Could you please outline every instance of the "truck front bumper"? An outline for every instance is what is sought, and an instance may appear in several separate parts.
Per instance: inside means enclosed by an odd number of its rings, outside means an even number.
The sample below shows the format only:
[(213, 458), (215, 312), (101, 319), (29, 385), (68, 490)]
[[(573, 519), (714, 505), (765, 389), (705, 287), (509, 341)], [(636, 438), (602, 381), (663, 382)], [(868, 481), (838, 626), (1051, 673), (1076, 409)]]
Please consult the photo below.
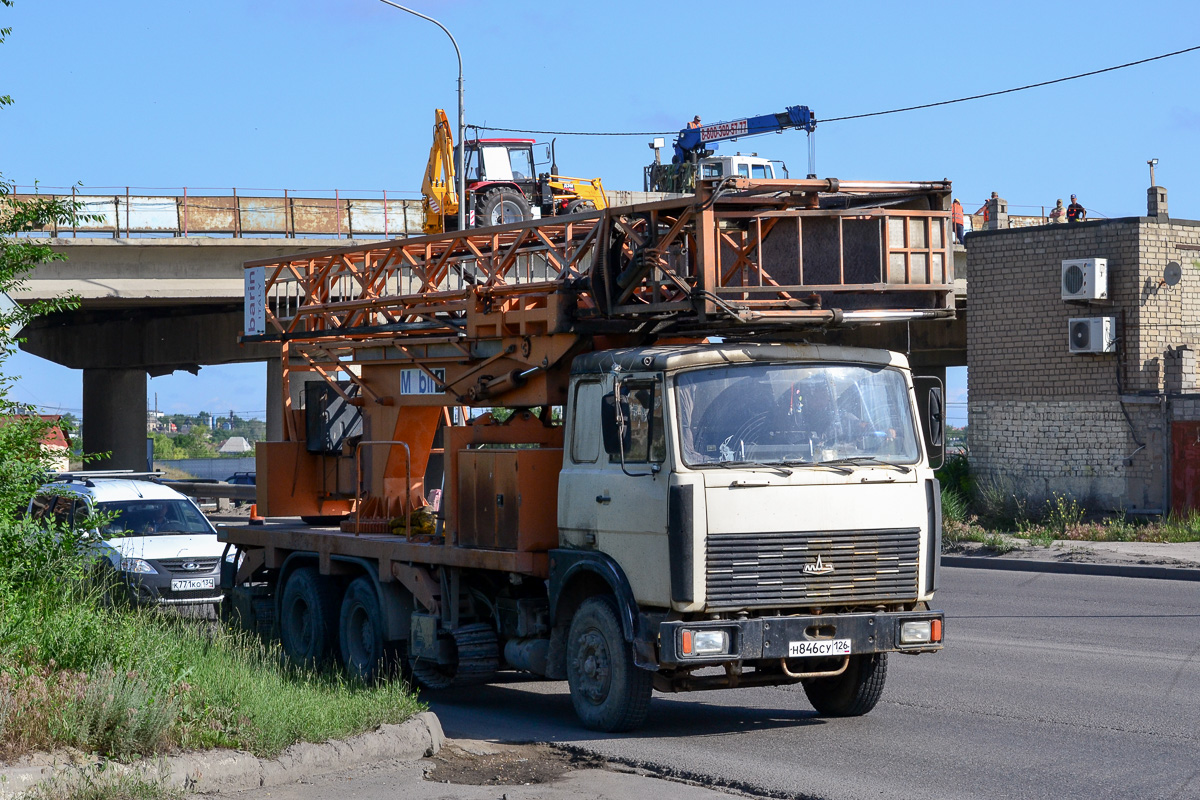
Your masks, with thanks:
[(889, 652), (921, 653), (938, 651), (943, 648), (944, 616), (940, 611), (926, 612), (886, 612), (855, 614), (824, 614), (817, 616), (782, 616), (710, 621), (663, 621), (658, 628), (659, 666), (671, 667), (783, 658), (798, 659)]

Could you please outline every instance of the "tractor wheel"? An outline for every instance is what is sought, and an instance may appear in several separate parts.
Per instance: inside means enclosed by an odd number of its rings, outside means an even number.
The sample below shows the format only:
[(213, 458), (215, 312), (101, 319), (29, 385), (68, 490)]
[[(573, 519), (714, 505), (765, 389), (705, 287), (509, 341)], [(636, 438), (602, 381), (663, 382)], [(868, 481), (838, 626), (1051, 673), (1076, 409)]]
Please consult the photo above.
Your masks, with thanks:
[(477, 226), (494, 226), (508, 224), (527, 220), (532, 218), (531, 206), (525, 197), (518, 191), (514, 189), (498, 189), (483, 195), (479, 202), (479, 213), (477, 217)]
[(570, 202), (566, 208), (564, 213), (569, 215), (574, 214), (584, 213), (596, 210), (596, 206), (592, 200), (579, 198)]

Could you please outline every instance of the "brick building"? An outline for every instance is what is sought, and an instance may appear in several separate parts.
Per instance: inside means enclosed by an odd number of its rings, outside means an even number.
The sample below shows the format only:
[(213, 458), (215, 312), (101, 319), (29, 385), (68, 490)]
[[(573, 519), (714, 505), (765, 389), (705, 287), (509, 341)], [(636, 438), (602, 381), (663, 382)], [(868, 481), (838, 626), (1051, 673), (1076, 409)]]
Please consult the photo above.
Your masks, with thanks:
[[(1200, 507), (1200, 399), (1195, 354), (1200, 347), (1200, 221), (1169, 219), (1164, 188), (1151, 187), (1147, 216), (974, 232), (966, 238), (971, 306), (967, 321), (969, 444), (973, 469), (983, 478), (1000, 478), (1035, 503), (1055, 492), (1068, 494), (1094, 508), (1142, 513)], [(1107, 259), (1107, 300), (1064, 300), (1063, 260)], [(1071, 319), (1112, 317), (1110, 352), (1071, 352), (1069, 327)], [(1105, 350), (1094, 335), (1090, 347)]]

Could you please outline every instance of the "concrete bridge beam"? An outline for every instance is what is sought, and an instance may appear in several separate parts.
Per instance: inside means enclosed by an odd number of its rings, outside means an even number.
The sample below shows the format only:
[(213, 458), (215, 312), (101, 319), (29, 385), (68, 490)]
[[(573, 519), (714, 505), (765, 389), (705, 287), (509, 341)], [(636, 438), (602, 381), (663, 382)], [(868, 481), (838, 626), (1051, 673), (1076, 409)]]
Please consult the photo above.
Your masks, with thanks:
[(241, 345), (236, 341), (244, 320), (241, 305), (227, 304), (223, 306), (193, 306), (189, 308), (128, 310), (104, 310), (65, 312), (38, 320), (24, 329), (22, 349), (70, 368), (142, 369), (156, 376), (179, 370), (195, 371), (202, 365), (268, 360), (279, 356), (279, 346), (263, 344)]

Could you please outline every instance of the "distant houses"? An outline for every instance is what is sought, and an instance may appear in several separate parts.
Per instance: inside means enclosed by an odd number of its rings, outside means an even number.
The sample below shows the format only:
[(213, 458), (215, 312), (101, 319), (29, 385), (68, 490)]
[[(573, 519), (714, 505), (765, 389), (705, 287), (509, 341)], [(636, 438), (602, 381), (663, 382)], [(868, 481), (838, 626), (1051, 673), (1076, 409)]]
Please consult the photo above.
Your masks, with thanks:
[(232, 436), (217, 449), (219, 454), (231, 454), (238, 455), (248, 453), (252, 451), (252, 447), (245, 437), (239, 436)]
[(28, 415), (20, 414), (0, 417), (0, 426), (12, 422), (39, 419), (50, 425), (43, 432), (41, 444), (42, 449), (49, 458), (48, 469), (57, 472), (65, 472), (70, 470), (70, 439), (61, 424), (62, 415)]

